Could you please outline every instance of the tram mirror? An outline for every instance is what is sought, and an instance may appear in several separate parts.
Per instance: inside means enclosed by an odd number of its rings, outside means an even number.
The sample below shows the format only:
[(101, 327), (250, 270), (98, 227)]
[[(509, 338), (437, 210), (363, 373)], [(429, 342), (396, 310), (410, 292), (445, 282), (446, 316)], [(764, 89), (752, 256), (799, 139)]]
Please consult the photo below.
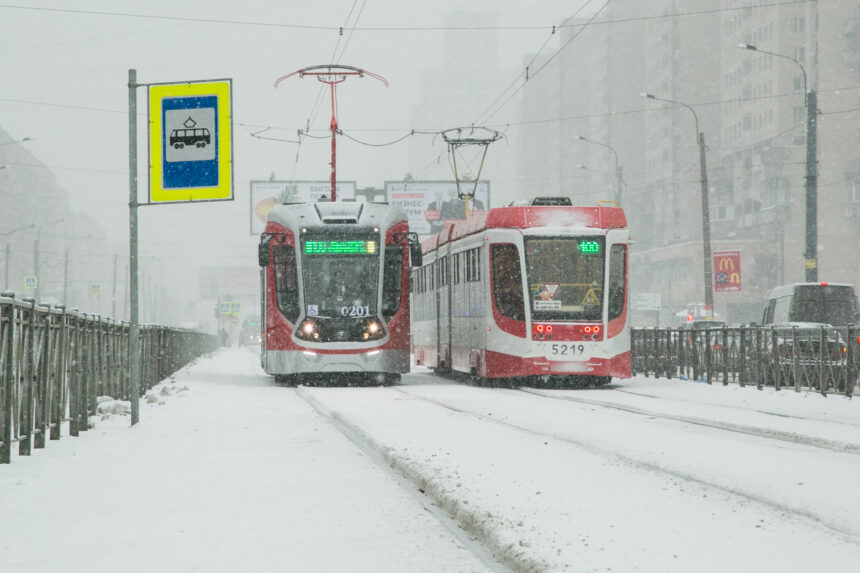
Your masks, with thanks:
[(418, 267), (422, 266), (423, 262), (421, 244), (416, 242), (410, 242), (410, 249), (411, 267)]
[(263, 267), (267, 267), (270, 261), (269, 256), (269, 247), (268, 242), (259, 244), (258, 249), (258, 262), (259, 266)]

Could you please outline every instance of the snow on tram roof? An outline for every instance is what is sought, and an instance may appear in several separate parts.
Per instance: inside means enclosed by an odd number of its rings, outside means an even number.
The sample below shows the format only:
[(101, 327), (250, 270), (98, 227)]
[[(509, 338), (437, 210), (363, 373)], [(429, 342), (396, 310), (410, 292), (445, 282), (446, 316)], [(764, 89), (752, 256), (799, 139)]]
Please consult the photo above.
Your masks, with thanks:
[(622, 229), (628, 227), (623, 209), (618, 207), (528, 206), (509, 206), (494, 208), (477, 214), (467, 219), (447, 226), (444, 230), (422, 242), (422, 252), (429, 252), (446, 243), (490, 229), (503, 228), (524, 229), (554, 227), (559, 228), (577, 227), (607, 229)]

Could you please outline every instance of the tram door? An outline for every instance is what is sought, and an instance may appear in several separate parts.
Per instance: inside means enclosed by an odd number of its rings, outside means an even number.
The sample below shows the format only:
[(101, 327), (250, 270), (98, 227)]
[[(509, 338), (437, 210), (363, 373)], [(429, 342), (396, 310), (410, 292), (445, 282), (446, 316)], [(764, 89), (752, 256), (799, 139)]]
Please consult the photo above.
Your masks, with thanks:
[(438, 257), (436, 264), (436, 322), (437, 328), (436, 345), (437, 351), (436, 364), (438, 369), (450, 370), (451, 366), (452, 308), (452, 287), (450, 259), (447, 255)]

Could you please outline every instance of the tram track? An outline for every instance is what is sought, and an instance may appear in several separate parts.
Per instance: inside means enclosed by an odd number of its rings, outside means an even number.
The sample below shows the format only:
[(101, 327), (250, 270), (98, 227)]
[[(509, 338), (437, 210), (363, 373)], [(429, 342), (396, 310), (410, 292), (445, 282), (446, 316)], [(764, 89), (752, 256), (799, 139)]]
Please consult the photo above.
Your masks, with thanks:
[(303, 387), (299, 386), (294, 390), (296, 395), (305, 402), (319, 415), (344, 436), (389, 476), (423, 508), (446, 528), (459, 542), (491, 571), (498, 573), (521, 573), (542, 571), (544, 566), (498, 542), (486, 522), (456, 500), (450, 497), (428, 476), (398, 456), (383, 444), (379, 443), (369, 434), (343, 414), (329, 409)]
[[(845, 542), (860, 546), (860, 533), (844, 528), (840, 524), (825, 519), (805, 508), (784, 503), (766, 496), (704, 478), (689, 472), (671, 468), (657, 462), (643, 459), (627, 454), (617, 449), (598, 446), (589, 441), (538, 429), (502, 419), (498, 416), (485, 414), (438, 399), (424, 396), (408, 391), (407, 387), (399, 386), (391, 389), (414, 399), (418, 399), (459, 414), (475, 418), (547, 440), (552, 440), (564, 443), (629, 466), (689, 482), (705, 488), (714, 490), (743, 502), (753, 502), (774, 511), (807, 520), (843, 538)], [(711, 429), (726, 431), (726, 428), (704, 424), (696, 424)], [(523, 390), (511, 389), (513, 393)], [(603, 405), (585, 403), (585, 405)], [(837, 452), (845, 453), (842, 449)]]
[[(827, 421), (806, 417), (758, 409), (749, 409), (748, 411), (775, 417), (812, 422), (824, 422), (836, 425), (854, 428), (860, 428), (860, 424), (858, 424), (842, 421)], [(626, 390), (619, 387), (614, 387), (610, 385), (605, 388), (619, 393), (646, 398), (660, 400), (666, 400), (666, 397), (637, 391)], [(695, 401), (672, 398), (674, 401), (700, 404)], [(714, 405), (720, 407), (726, 407), (720, 404)]]
[[(558, 396), (539, 389), (520, 387), (519, 391), (551, 399), (602, 407), (654, 418), (669, 420), (693, 425), (743, 434), (842, 453), (860, 455), (860, 445), (793, 433), (767, 428), (732, 423), (698, 417), (669, 414), (632, 406), (574, 396)], [(804, 418), (804, 420), (815, 421)]]

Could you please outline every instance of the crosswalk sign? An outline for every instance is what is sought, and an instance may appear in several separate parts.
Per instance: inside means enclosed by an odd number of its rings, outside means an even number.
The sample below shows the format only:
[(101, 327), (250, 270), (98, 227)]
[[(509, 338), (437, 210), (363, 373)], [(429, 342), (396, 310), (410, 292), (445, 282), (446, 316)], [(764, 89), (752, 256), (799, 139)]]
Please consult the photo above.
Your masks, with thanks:
[(90, 283), (90, 294), (95, 295), (100, 295), (101, 291), (101, 287), (100, 283), (94, 282), (95, 283)]
[(219, 303), (219, 313), (223, 315), (229, 315), (231, 311), (231, 303), (229, 302), (223, 302)]
[(38, 278), (35, 276), (24, 276), (25, 284), (25, 290), (35, 290), (38, 285)]

